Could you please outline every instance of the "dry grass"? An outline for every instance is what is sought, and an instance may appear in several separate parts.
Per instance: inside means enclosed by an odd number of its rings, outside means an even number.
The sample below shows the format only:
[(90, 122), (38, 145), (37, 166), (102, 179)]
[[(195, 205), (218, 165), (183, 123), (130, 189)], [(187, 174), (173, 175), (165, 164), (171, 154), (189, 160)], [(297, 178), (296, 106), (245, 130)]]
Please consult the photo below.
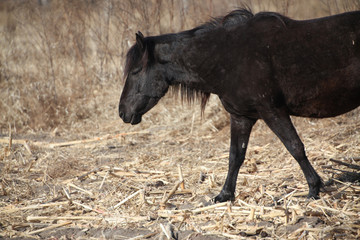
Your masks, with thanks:
[[(177, 31), (195, 26), (213, 16), (223, 14), (243, 3), (256, 10), (276, 10), (298, 19), (316, 17), (357, 8), (358, 1), (321, 1), (316, 4), (312, 1), (226, 1), (188, 1), (188, 6), (182, 5), (183, 1), (117, 1), (111, 0), (83, 1), (52, 1), (51, 5), (38, 7), (37, 1), (1, 1), (0, 18), (2, 26), (0, 57), (0, 108), (1, 147), (0, 152), (0, 236), (30, 238), (67, 238), (88, 239), (107, 238), (126, 239), (133, 237), (158, 239), (161, 235), (166, 240), (165, 230), (171, 223), (181, 239), (194, 239), (201, 236), (229, 239), (247, 237), (276, 239), (280, 238), (301, 239), (359, 239), (360, 188), (357, 184), (340, 183), (327, 189), (320, 200), (312, 201), (302, 197), (307, 191), (306, 182), (299, 167), (280, 142), (260, 120), (252, 133), (246, 161), (240, 172), (237, 189), (237, 200), (232, 204), (209, 205), (209, 200), (219, 192), (226, 176), (229, 141), (228, 117), (216, 98), (212, 97), (202, 120), (199, 107), (180, 106), (172, 97), (166, 97), (135, 126), (124, 125), (118, 118), (116, 110), (121, 87), (123, 56), (131, 43), (137, 30), (142, 30), (145, 35)], [(340, 117), (322, 120), (293, 118), (294, 122), (315, 168), (325, 181), (336, 176), (334, 168), (346, 169), (329, 161), (331, 157), (355, 164), (359, 162), (350, 158), (360, 156), (360, 111), (356, 110)], [(184, 190), (179, 183), (179, 164), (184, 178)], [(178, 184), (180, 185), (171, 197), (168, 193)], [(9, 140), (9, 124), (12, 133)]]
[[(15, 236), (48, 238), (52, 235), (58, 237), (65, 235), (81, 239), (94, 238), (115, 238), (124, 239), (153, 233), (155, 240), (162, 231), (161, 226), (171, 223), (181, 236), (211, 234), (218, 237), (235, 238), (253, 235), (274, 238), (356, 239), (359, 235), (359, 186), (355, 184), (341, 183), (321, 194), (322, 200), (311, 201), (305, 198), (307, 187), (305, 180), (297, 164), (277, 139), (262, 122), (257, 123), (251, 137), (247, 159), (239, 174), (236, 202), (232, 204), (209, 205), (209, 200), (219, 192), (224, 181), (227, 169), (228, 127), (216, 128), (214, 122), (201, 123), (199, 110), (195, 111), (195, 120), (192, 128), (189, 122), (193, 113), (177, 115), (181, 107), (167, 108), (166, 98), (154, 113), (146, 118), (142, 126), (131, 127), (122, 125), (117, 121), (104, 122), (102, 129), (87, 132), (80, 136), (68, 131), (61, 132), (61, 136), (35, 139), (33, 134), (21, 136), (27, 140), (31, 153), (18, 140), (14, 140), (12, 148), (2, 160), (3, 173), (1, 192), (0, 216), (3, 236)], [(329, 167), (346, 169), (330, 162), (328, 158), (341, 159), (359, 156), (359, 110), (354, 113), (328, 120), (293, 119), (304, 141), (314, 166), (325, 181), (337, 175), (329, 173)], [(180, 164), (186, 189), (179, 188), (164, 205), (164, 200), (179, 182), (179, 166)], [(156, 123), (158, 116), (166, 111), (168, 115), (167, 121), (173, 124)], [(107, 136), (95, 141), (67, 141), (83, 138), (92, 139), (97, 136)], [(216, 103), (213, 98), (205, 115), (209, 115)], [(55, 142), (68, 143), (63, 147), (50, 147)], [(120, 136), (119, 133), (143, 130), (143, 132)], [(126, 229), (132, 229), (134, 233), (127, 235)], [(348, 158), (347, 162), (357, 163)], [(46, 227), (55, 227), (47, 231)]]
[(101, 96), (111, 93), (115, 86), (119, 86), (116, 90), (120, 93), (120, 85), (123, 75), (123, 58), (133, 41), (135, 32), (141, 28), (146, 35), (180, 30), (196, 24), (203, 12), (208, 10), (200, 7), (198, 3), (192, 2), (181, 14), (165, 10), (180, 7), (178, 3), (163, 1), (121, 1), (107, 0), (87, 2), (88, 1), (52, 1), (50, 5), (39, 6), (36, 1), (6, 1), (1, 3), (5, 17), (2, 24), (1, 46), (8, 46), (1, 49), (0, 70), (0, 80), (1, 92), (0, 111), (5, 114), (0, 115), (0, 129), (7, 129), (9, 123), (18, 130), (48, 130), (60, 126), (68, 128), (77, 122), (89, 119), (104, 112)]

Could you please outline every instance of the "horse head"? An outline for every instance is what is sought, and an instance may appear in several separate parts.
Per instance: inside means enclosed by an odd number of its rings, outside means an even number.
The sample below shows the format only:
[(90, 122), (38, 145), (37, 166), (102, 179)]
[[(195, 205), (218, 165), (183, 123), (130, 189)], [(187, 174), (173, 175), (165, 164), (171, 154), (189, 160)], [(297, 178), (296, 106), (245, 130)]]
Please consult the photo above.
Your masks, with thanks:
[(119, 115), (125, 123), (137, 124), (141, 122), (142, 115), (144, 114), (157, 104), (161, 97), (165, 95), (169, 87), (169, 81), (166, 77), (166, 67), (165, 69), (166, 62), (162, 61), (155, 52), (155, 42), (150, 38), (145, 38), (141, 32), (136, 33), (136, 42), (130, 49), (127, 54), (125, 71), (126, 81), (120, 98), (119, 109)]

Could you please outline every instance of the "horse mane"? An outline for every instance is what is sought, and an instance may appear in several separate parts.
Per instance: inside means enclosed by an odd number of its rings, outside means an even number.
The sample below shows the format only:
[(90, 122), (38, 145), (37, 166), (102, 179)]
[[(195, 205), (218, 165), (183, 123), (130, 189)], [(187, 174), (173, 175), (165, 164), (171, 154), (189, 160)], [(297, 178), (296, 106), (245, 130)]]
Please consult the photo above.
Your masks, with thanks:
[[(246, 24), (250, 19), (254, 17), (254, 16), (250, 9), (243, 8), (234, 10), (224, 16), (220, 17), (213, 18), (209, 21), (189, 31), (182, 32), (178, 34), (197, 34), (202, 33), (216, 29), (222, 27), (228, 29), (241, 25)], [(210, 93), (195, 89), (189, 87), (184, 84), (175, 84), (171, 86), (171, 91), (176, 97), (180, 94), (182, 102), (186, 101), (189, 104), (193, 103), (195, 100), (199, 100), (201, 105), (201, 114), (203, 115), (206, 105), (210, 97)]]
[(187, 102), (188, 104), (192, 104), (195, 100), (199, 100), (200, 101), (201, 111), (201, 115), (203, 115), (206, 105), (210, 97), (210, 93), (205, 92), (191, 88), (190, 88), (184, 84), (175, 84), (170, 86), (170, 90), (172, 94), (177, 98), (179, 94), (182, 102)]
[[(130, 48), (126, 56), (126, 60), (124, 72), (124, 80), (129, 74), (131, 69), (137, 64), (143, 66), (143, 71), (149, 62), (149, 57), (154, 55), (151, 53), (154, 49), (154, 44), (153, 39), (156, 38), (159, 42), (178, 37), (192, 37), (192, 36), (204, 33), (220, 28), (230, 29), (240, 25), (244, 25), (254, 16), (250, 9), (242, 8), (230, 12), (225, 16), (213, 18), (209, 21), (193, 29), (179, 33), (162, 35), (155, 37), (148, 37), (144, 39), (144, 50), (142, 50), (135, 44)], [(179, 83), (170, 86), (171, 88), (171, 92), (176, 96), (181, 95), (182, 102), (186, 101), (190, 104), (196, 100), (200, 100), (202, 115), (210, 96), (210, 93), (190, 88), (184, 84)]]
[(149, 52), (148, 47), (146, 47), (144, 53), (141, 53), (141, 51), (137, 45), (135, 43), (129, 50), (127, 53), (126, 58), (124, 73), (124, 75), (123, 79), (125, 80), (128, 75), (129, 75), (130, 71), (140, 59), (140, 63), (144, 70), (148, 62)]
[(215, 27), (221, 27), (228, 28), (233, 27), (247, 23), (249, 19), (253, 18), (254, 16), (250, 9), (243, 8), (239, 8), (241, 9), (234, 10), (228, 13), (227, 15), (220, 17), (213, 18), (213, 20), (205, 24), (205, 26), (212, 25)]

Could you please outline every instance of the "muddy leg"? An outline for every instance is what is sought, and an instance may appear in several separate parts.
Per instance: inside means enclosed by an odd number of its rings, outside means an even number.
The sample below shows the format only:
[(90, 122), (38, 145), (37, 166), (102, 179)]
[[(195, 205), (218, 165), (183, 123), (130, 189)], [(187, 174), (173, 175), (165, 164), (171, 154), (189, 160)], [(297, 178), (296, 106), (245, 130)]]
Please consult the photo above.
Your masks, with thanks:
[(227, 177), (224, 185), (219, 195), (215, 197), (214, 202), (223, 202), (235, 199), (235, 191), (237, 178), (239, 170), (244, 160), (248, 142), (251, 130), (256, 121), (255, 119), (251, 119), (244, 117), (237, 117), (231, 114), (231, 142), (230, 146), (229, 167)]

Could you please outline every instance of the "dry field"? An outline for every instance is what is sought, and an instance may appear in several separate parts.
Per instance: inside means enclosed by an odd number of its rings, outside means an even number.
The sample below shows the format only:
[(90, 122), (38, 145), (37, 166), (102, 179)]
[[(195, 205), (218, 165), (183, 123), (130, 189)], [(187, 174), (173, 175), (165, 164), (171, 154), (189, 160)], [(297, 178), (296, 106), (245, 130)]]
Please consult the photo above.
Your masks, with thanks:
[(44, 1), (2, 0), (0, 6), (0, 238), (35, 239), (281, 239), (360, 239), (360, 182), (348, 182), (340, 173), (354, 170), (329, 160), (333, 159), (360, 166), (360, 109), (335, 118), (318, 120), (314, 119), (293, 118), (294, 123), (306, 147), (308, 157), (324, 181), (333, 181), (323, 191), (319, 200), (306, 199), (308, 188), (300, 168), (281, 143), (262, 121), (257, 122), (252, 133), (246, 159), (239, 175), (235, 202), (215, 204), (210, 201), (221, 190), (227, 171), (229, 140), (229, 118), (216, 97), (212, 96), (203, 116), (197, 103), (190, 107), (172, 96), (166, 96), (157, 106), (144, 116), (141, 124), (134, 126), (124, 124), (118, 117), (117, 106), (122, 87), (123, 61), (127, 50), (134, 40), (134, 33), (140, 30), (146, 35), (178, 31), (196, 26), (214, 16), (221, 15), (244, 4), (255, 12), (264, 10), (277, 11), (297, 19), (317, 17), (358, 9), (360, 2), (355, 0), (301, 1), (289, 0), (277, 1), (203, 0), (176, 1), (154, 0), (150, 1), (132, 0), (60, 0)]

